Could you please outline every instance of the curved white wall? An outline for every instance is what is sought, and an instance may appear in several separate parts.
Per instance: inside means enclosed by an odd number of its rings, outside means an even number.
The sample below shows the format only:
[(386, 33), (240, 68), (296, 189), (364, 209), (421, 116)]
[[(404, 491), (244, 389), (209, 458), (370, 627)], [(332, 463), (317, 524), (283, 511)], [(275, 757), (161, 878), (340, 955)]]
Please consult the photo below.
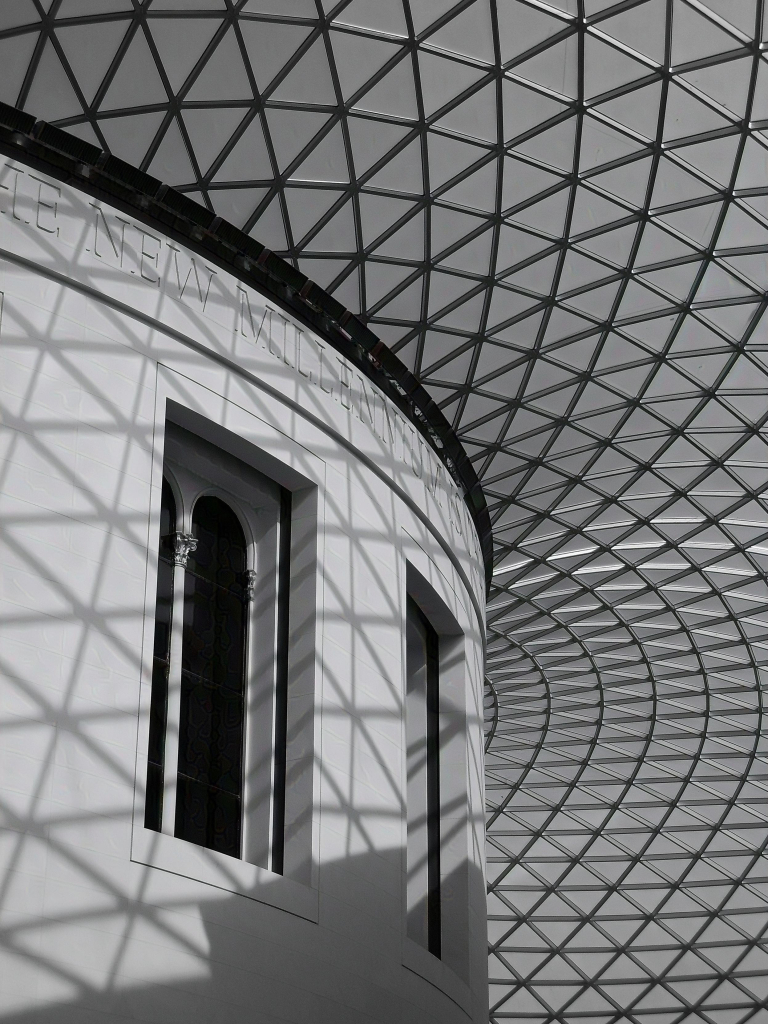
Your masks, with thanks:
[[(231, 1021), (266, 1022), (439, 1022), (487, 1020), (485, 913), (482, 853), (482, 567), (477, 538), (461, 496), (428, 446), (390, 403), (326, 344), (223, 271), (125, 215), (12, 160), (0, 165), (0, 803), (0, 1019), (22, 1022)], [(289, 751), (295, 769), (287, 801), (295, 828), (282, 875), (143, 829), (143, 797), (160, 484), (166, 416), (226, 447), (296, 491), (295, 508), (307, 518), (308, 561), (294, 565), (305, 628), (294, 636)], [(446, 759), (452, 805), (443, 862), (456, 884), (444, 887), (448, 919), (466, 922), (440, 962), (405, 937), (403, 646), (406, 572), (414, 573), (463, 634), (464, 668), (451, 678), (451, 701), (467, 725)]]

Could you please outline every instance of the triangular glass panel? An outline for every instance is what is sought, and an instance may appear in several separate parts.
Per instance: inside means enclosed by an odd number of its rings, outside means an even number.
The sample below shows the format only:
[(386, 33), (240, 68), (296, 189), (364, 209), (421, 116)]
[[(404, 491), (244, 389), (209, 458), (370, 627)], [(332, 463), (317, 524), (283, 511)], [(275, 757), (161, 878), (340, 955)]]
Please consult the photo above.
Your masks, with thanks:
[(553, 253), (504, 278), (505, 282), (517, 287), (526, 289), (544, 296), (549, 296), (560, 257), (559, 253)]
[(692, 167), (722, 185), (730, 184), (733, 167), (736, 159), (740, 136), (732, 135), (681, 147), (675, 150), (676, 154)]
[(723, 31), (710, 20), (681, 0), (674, 0), (672, 43), (672, 65), (678, 65), (738, 48), (738, 41)]
[(375, 164), (385, 156), (408, 134), (409, 129), (403, 126), (364, 117), (348, 116), (347, 123), (351, 144), (356, 176), (360, 179)]
[(642, 238), (635, 259), (635, 267), (641, 267), (647, 265), (693, 255), (695, 250), (669, 232), (664, 231), (651, 222), (646, 222), (642, 227)]
[(640, 144), (628, 138), (617, 131), (587, 115), (583, 122), (579, 161), (579, 170), (583, 172), (618, 160), (642, 149)]
[(600, 29), (607, 34), (658, 64), (664, 63), (666, 22), (666, 0), (650, 0), (649, 3), (638, 5), (600, 22)]
[(606, 93), (648, 75), (648, 67), (632, 58), (616, 47), (610, 45), (588, 33), (585, 37), (584, 69), (585, 77), (585, 95), (589, 98)]
[(488, 313), (488, 331), (499, 331), (502, 325), (511, 321), (527, 310), (539, 305), (538, 300), (528, 295), (522, 295), (518, 292), (497, 286), (494, 290)]
[(341, 126), (338, 122), (315, 146), (307, 157), (291, 174), (291, 180), (337, 182), (349, 182), (349, 170), (346, 157), (346, 150)]
[(25, 103), (23, 108), (39, 118), (49, 121), (80, 115), (84, 112), (63, 66), (49, 39), (45, 45)]
[(576, 192), (570, 228), (573, 236), (601, 227), (605, 227), (615, 222), (625, 219), (628, 215), (628, 211), (622, 207), (584, 187), (579, 187)]
[[(32, 0), (16, 0), (15, 4), (5, 4), (0, 11), (0, 31), (38, 23), (41, 18)], [(23, 36), (12, 36), (14, 40), (19, 40)]]
[(562, 181), (561, 177), (528, 163), (507, 157), (504, 161), (504, 179), (502, 197), (502, 210), (508, 211), (554, 186), (559, 185)]
[(504, 139), (508, 142), (553, 118), (564, 113), (567, 109), (565, 104), (526, 86), (521, 83), (505, 77), (502, 81), (503, 113), (504, 117)]
[(478, 0), (426, 38), (429, 44), (488, 64), (494, 63), (494, 40), (488, 0)]
[(498, 31), (501, 49), (501, 60), (503, 64), (519, 57), (554, 35), (568, 30), (568, 23), (545, 12), (545, 10), (520, 3), (503, 3), (497, 5)]
[(102, 143), (91, 124), (86, 122), (75, 125), (68, 125), (67, 129), (68, 133), (87, 142), (100, 148), (104, 148)]
[(712, 194), (712, 189), (666, 157), (661, 157), (658, 164), (651, 205), (657, 208), (684, 202)]
[(513, 70), (514, 77), (543, 87), (557, 94), (570, 98), (576, 98), (578, 91), (578, 49), (576, 35), (571, 35), (521, 63), (516, 63)]
[(509, 225), (502, 224), (499, 231), (496, 266), (496, 273), (500, 275), (506, 270), (550, 247), (551, 242), (535, 235), (518, 229)]
[(466, 271), (481, 276), (487, 275), (489, 268), (493, 235), (492, 229), (488, 229), (482, 234), (467, 243), (442, 260), (442, 265)]
[(327, 213), (331, 208), (343, 195), (342, 191), (328, 189), (286, 188), (285, 193), (285, 199), (294, 243), (298, 244), (315, 226)]
[(366, 303), (369, 308), (375, 306), (379, 303), (413, 274), (415, 268), (392, 263), (379, 263), (369, 259), (365, 266), (365, 277)]
[(576, 118), (569, 118), (548, 129), (544, 130), (516, 146), (514, 151), (540, 162), (550, 167), (569, 172), (573, 169), (574, 155), (574, 147), (576, 135)]
[(174, 94), (178, 93), (222, 24), (219, 19), (185, 18), (183, 30), (184, 46), (179, 46), (179, 23), (177, 19), (165, 18), (152, 18), (147, 21), (164, 70)]
[(134, 35), (100, 104), (102, 110), (117, 109), (168, 102), (168, 96), (143, 32), (139, 30)]
[(675, 229), (693, 242), (702, 245), (707, 245), (712, 235), (721, 206), (719, 202), (708, 203), (660, 216), (659, 220)]
[(412, 13), (414, 31), (417, 35), (421, 34), (434, 23), (445, 15), (452, 7), (456, 6), (456, 0), (422, 0), (419, 4), (414, 6)]
[(206, 101), (249, 100), (253, 99), (253, 92), (243, 60), (239, 44), (233, 29), (230, 27), (184, 96), (187, 101), (200, 100)]
[(273, 174), (260, 118), (256, 116), (246, 128), (214, 175), (214, 181), (234, 181), (267, 180), (272, 178)]
[(187, 131), (200, 172), (204, 175), (215, 160), (242, 120), (244, 112), (242, 108), (219, 107), (213, 108), (196, 108), (183, 110), (182, 118)]
[(294, 67), (271, 93), (269, 98), (296, 103), (337, 104), (336, 95), (330, 71), (324, 40), (319, 37), (300, 58)]
[(341, 251), (354, 253), (357, 249), (357, 244), (352, 203), (348, 202), (306, 243), (309, 250), (334, 252)]
[(328, 121), (328, 116), (324, 113), (283, 108), (270, 108), (267, 113), (268, 124), (279, 167), (283, 171), (288, 168)]
[(353, 108), (379, 113), (398, 118), (417, 119), (419, 114), (412, 64), (409, 59), (401, 61), (355, 103)]
[(585, 238), (578, 243), (580, 248), (603, 258), (620, 268), (626, 267), (637, 232), (637, 225), (631, 224), (618, 229)]
[(0, 40), (0, 95), (11, 105), (16, 105), (38, 38), (39, 33), (35, 32), (17, 36), (13, 36)]
[(489, 142), (496, 142), (498, 131), (496, 112), (496, 82), (491, 82), (473, 94), (465, 101), (456, 106), (436, 122), (436, 126), (441, 127), (465, 136)]
[(242, 228), (248, 220), (268, 191), (267, 188), (252, 189), (247, 187), (239, 189), (209, 190), (209, 197), (216, 213), (234, 226)]
[(661, 99), (661, 82), (653, 82), (639, 89), (634, 90), (599, 105), (595, 109), (614, 121), (649, 140), (656, 138), (660, 113)]
[(486, 221), (476, 216), (436, 204), (432, 207), (430, 248), (432, 255), (436, 256), (465, 236), (479, 229)]
[(338, 301), (347, 309), (356, 315), (360, 313), (361, 309), (361, 304), (359, 274), (356, 269), (346, 277), (334, 288), (333, 293), (334, 298)]
[(418, 319), (421, 311), (423, 284), (423, 277), (407, 287), (378, 311), (377, 316), (384, 318), (408, 321)]
[[(733, 60), (720, 64), (707, 66), (681, 76), (681, 78), (740, 118), (744, 116), (752, 68), (752, 58), (746, 57), (739, 60)], [(766, 115), (757, 112), (753, 103), (752, 114), (753, 121)]]
[(416, 139), (399, 152), (383, 167), (370, 178), (366, 185), (398, 192), (417, 194), (422, 194), (424, 190), (424, 183), (422, 165), (420, 140)]
[(433, 317), (448, 306), (456, 302), (471, 291), (476, 290), (476, 283), (459, 276), (432, 269), (429, 280), (429, 307), (428, 316)]
[(143, 114), (130, 114), (99, 119), (99, 128), (105, 138), (109, 151), (120, 158), (138, 165), (142, 163), (145, 155), (156, 135), (165, 116), (162, 111)]
[(389, 41), (339, 31), (331, 33), (333, 51), (343, 97), (347, 101), (380, 71), (401, 49), (400, 45)]
[(619, 281), (570, 296), (565, 302), (570, 306), (599, 320), (603, 321), (607, 319), (612, 308), (620, 283)]
[(746, 246), (765, 244), (765, 226), (734, 205), (730, 205), (717, 239), (717, 245), (719, 249), (726, 249), (732, 247), (740, 248)]
[(543, 232), (554, 238), (560, 237), (563, 231), (569, 198), (569, 189), (561, 189), (560, 191), (549, 197), (516, 212), (513, 218), (515, 222)]
[(414, 205), (412, 202), (392, 197), (362, 193), (359, 199), (360, 213), (364, 247), (368, 248), (384, 233), (411, 211)]
[(483, 291), (448, 312), (438, 320), (441, 325), (455, 329), (475, 333), (479, 331), (480, 320), (483, 310), (486, 293)]
[(424, 113), (427, 118), (448, 104), (484, 76), (483, 71), (428, 51), (419, 51), (419, 63)]
[(92, 103), (98, 88), (111, 64), (126, 33), (127, 23), (123, 21), (102, 21), (73, 27), (62, 26), (57, 28), (56, 36), (73, 71), (87, 103)]
[(289, 23), (240, 20), (239, 26), (244, 42), (248, 58), (259, 90), (264, 93), (269, 85), (290, 61), (312, 31), (307, 25), (293, 25)]
[(405, 225), (376, 247), (376, 254), (383, 256), (389, 256), (397, 259), (414, 260), (419, 261), (424, 259), (425, 240), (424, 217), (424, 211), (422, 210), (407, 221)]
[(182, 136), (177, 120), (173, 119), (152, 159), (147, 171), (161, 180), (173, 186), (196, 182), (196, 176), (192, 166), (186, 144)]
[(299, 261), (301, 271), (310, 279), (325, 289), (329, 288), (335, 279), (350, 265), (346, 260), (332, 259), (316, 258), (304, 258)]
[(276, 195), (268, 206), (261, 214), (249, 233), (254, 238), (274, 251), (285, 251), (288, 246), (280, 202), (280, 197)]
[(702, 102), (673, 82), (669, 82), (664, 125), (664, 140), (684, 138), (720, 129), (728, 125), (728, 121)]
[(551, 313), (546, 331), (546, 345), (562, 340), (569, 336), (581, 333), (593, 326), (591, 322), (569, 311), (555, 308)]
[(498, 161), (493, 160), (477, 170), (449, 189), (440, 196), (442, 200), (492, 214), (495, 208), (495, 201)]
[(745, 143), (740, 162), (736, 188), (741, 189), (759, 188), (763, 187), (768, 173), (768, 147), (759, 143), (754, 137), (748, 137)]
[(573, 250), (569, 250), (566, 254), (560, 278), (559, 291), (564, 292), (590, 284), (595, 283), (613, 274), (613, 270)]

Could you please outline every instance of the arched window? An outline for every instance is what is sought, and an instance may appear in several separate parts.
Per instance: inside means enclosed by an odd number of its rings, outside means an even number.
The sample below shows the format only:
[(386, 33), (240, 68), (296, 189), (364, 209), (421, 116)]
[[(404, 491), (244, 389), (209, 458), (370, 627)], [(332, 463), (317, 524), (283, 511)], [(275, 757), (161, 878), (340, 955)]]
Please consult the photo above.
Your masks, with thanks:
[(231, 508), (217, 497), (200, 497), (193, 510), (192, 533), (197, 543), (186, 564), (185, 584), (175, 828), (175, 836), (236, 857), (240, 857), (242, 812), (245, 664), (247, 601), (246, 586), (246, 543), (243, 529)]
[(155, 629), (144, 816), (144, 827), (280, 873), (284, 867), (289, 618), (292, 499), (276, 482), (221, 449), (171, 423), (166, 423)]
[(176, 530), (176, 505), (172, 490), (167, 480), (163, 479), (162, 489), (160, 533), (152, 675), (147, 775), (147, 792), (145, 810), (145, 826), (156, 831), (161, 831), (164, 781), (164, 761), (170, 658), (174, 571), (174, 537)]

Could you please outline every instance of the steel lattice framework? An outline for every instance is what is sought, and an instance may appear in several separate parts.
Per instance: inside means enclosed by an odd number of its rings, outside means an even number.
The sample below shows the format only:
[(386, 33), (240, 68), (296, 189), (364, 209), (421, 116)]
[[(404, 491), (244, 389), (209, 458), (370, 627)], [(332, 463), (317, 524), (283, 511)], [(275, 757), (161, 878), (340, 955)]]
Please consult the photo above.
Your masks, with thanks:
[(496, 565), (489, 609), (488, 817), (491, 1019), (600, 1024), (768, 1021), (768, 749), (763, 726), (764, 673), (768, 668), (768, 337), (763, 319), (768, 283), (768, 47), (763, 41), (764, 0), (189, 0), (5, 0), (0, 7), (0, 97), (116, 153), (189, 194), (279, 252), (364, 318), (419, 376), (453, 422), (482, 478), (495, 525)]

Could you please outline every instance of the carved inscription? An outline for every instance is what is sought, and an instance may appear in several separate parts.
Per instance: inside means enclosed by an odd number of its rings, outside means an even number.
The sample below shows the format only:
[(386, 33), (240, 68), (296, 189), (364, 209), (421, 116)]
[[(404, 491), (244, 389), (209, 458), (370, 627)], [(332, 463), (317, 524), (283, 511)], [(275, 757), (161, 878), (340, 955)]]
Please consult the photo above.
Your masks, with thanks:
[(94, 200), (88, 200), (86, 224), (82, 224), (81, 196), (26, 169), (7, 162), (0, 165), (0, 214), (63, 244), (83, 249), (89, 258), (157, 290), (212, 321), (229, 334), (239, 336), (288, 367), (326, 395), (381, 441), (394, 459), (413, 473), (440, 508), (444, 509), (454, 530), (476, 546), (476, 537), (469, 520), (468, 511), (446, 469), (418, 431), (372, 383), (332, 349), (250, 289), (209, 265), (204, 259)]

